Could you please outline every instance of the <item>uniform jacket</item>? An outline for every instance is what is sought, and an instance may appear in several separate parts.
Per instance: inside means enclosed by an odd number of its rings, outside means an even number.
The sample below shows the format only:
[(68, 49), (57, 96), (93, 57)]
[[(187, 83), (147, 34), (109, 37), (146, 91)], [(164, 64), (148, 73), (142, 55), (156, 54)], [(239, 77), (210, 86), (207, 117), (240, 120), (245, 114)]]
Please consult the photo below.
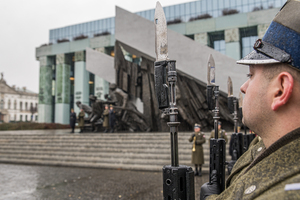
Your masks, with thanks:
[[(221, 129), (219, 129), (218, 132), (218, 138), (224, 138), (226, 143), (228, 142), (228, 140), (225, 130)], [(215, 138), (215, 133), (213, 129), (211, 132), (210, 140), (211, 138)]]
[(115, 123), (115, 117), (116, 119), (115, 112), (114, 110), (109, 110), (109, 121), (110, 127), (113, 127)]
[(246, 169), (251, 163), (254, 159), (260, 155), (265, 148), (264, 144), (262, 140), (259, 140), (259, 136), (258, 136), (256, 137), (255, 137), (249, 146), (247, 151), (237, 160), (233, 168), (231, 173), (227, 179), (226, 182), (226, 188), (227, 188), (231, 185), (241, 172), (245, 171)]
[(70, 116), (70, 125), (71, 127), (75, 127), (76, 119), (76, 113), (74, 112), (72, 113), (71, 111)]
[(82, 128), (84, 125), (84, 120), (85, 112), (83, 111), (81, 111), (78, 116), (78, 126)]
[(110, 110), (106, 109), (104, 110), (102, 116), (103, 114), (103, 127), (108, 127), (109, 125), (109, 111)]
[(193, 142), (194, 138), (195, 137), (196, 137), (195, 144), (195, 150), (197, 151), (192, 152), (192, 158), (191, 162), (194, 164), (204, 164), (204, 157), (202, 144), (205, 143), (205, 135), (201, 132), (194, 132), (189, 139), (189, 142)]
[(300, 127), (279, 139), (267, 149), (262, 149), (260, 155), (256, 155), (255, 148), (257, 152), (260, 147), (251, 148), (251, 154), (254, 153), (254, 161), (251, 160), (250, 154), (241, 156), (233, 170), (235, 171), (242, 167), (242, 165), (247, 165), (247, 167), (243, 169), (231, 183), (229, 187), (219, 195), (212, 195), (207, 198), (207, 200), (218, 199), (229, 199), (227, 200), (242, 199), (248, 200), (253, 199), (259, 200), (272, 199), (300, 199), (300, 150), (299, 146), (300, 140)]

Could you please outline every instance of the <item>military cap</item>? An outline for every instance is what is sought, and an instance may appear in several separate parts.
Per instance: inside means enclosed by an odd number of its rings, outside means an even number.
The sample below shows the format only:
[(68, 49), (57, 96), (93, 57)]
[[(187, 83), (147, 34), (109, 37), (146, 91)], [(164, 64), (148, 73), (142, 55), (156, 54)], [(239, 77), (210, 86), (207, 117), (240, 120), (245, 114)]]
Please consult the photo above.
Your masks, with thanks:
[(197, 123), (195, 123), (194, 128), (201, 128), (201, 125)]
[(258, 39), (253, 46), (254, 50), (249, 54), (237, 62), (239, 64), (251, 65), (260, 64), (286, 63), (295, 68), (300, 70), (300, 11), (300, 0), (288, 0), (283, 6), (274, 18), (262, 39)]

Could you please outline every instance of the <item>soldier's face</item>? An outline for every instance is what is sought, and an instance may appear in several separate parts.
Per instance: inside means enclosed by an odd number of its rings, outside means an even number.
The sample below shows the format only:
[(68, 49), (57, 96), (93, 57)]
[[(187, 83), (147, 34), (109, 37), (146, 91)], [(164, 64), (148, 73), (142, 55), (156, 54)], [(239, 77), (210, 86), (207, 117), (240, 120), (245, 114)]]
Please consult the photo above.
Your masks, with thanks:
[(267, 94), (269, 82), (265, 77), (263, 71), (263, 67), (270, 67), (272, 66), (256, 65), (251, 65), (249, 68), (248, 80), (242, 85), (240, 89), (245, 95), (243, 99), (243, 105), (242, 109), (243, 113), (243, 123), (251, 129), (256, 132), (260, 132), (266, 125), (266, 119), (268, 119), (268, 101)]
[(194, 130), (196, 132), (200, 132), (201, 129), (199, 127), (195, 127)]

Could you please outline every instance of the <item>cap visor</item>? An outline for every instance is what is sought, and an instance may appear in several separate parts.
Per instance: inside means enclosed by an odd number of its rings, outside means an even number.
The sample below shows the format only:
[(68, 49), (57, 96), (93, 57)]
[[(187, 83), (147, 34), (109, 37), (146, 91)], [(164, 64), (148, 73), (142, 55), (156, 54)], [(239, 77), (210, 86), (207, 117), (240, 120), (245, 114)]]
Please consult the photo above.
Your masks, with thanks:
[(267, 64), (280, 63), (280, 62), (270, 57), (266, 56), (266, 55), (256, 51), (257, 50), (254, 50), (246, 56), (240, 60), (237, 61), (237, 64), (251, 65), (262, 64)]

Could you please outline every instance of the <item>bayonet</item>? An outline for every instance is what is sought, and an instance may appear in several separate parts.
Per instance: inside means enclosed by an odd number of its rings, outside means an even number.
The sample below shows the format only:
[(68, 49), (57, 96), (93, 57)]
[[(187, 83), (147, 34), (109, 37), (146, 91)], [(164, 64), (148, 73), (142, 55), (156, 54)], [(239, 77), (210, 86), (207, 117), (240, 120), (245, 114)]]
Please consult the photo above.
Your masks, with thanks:
[(233, 95), (233, 90), (231, 77), (229, 75), (227, 83), (228, 91), (228, 97), (234, 96)]
[(213, 58), (211, 54), (210, 54), (207, 66), (207, 77), (208, 85), (215, 85), (215, 63)]
[(159, 2), (157, 2), (155, 12), (155, 21), (154, 19), (155, 27), (155, 47), (156, 57), (156, 61), (161, 61), (168, 60), (168, 53), (167, 26), (164, 10)]

